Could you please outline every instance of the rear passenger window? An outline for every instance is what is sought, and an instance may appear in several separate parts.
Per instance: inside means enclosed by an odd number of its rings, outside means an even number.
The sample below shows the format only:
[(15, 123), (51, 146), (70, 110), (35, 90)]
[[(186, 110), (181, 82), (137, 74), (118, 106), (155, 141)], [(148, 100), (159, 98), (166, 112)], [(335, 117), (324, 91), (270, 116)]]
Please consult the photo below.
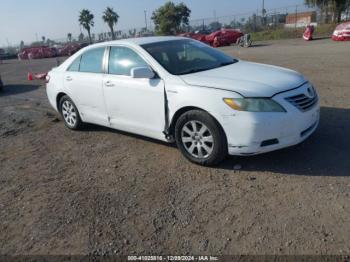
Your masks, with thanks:
[(137, 67), (147, 67), (148, 65), (137, 53), (129, 48), (123, 47), (111, 47), (110, 52), (109, 59), (108, 74), (123, 75), (130, 76), (131, 74), (131, 69)]
[(80, 61), (81, 57), (79, 57), (73, 61), (73, 63), (69, 66), (68, 71), (72, 71), (75, 72), (79, 71), (79, 69)]
[(81, 56), (79, 71), (81, 72), (98, 73), (102, 73), (102, 63), (105, 49), (104, 47), (102, 48), (98, 48), (87, 51)]

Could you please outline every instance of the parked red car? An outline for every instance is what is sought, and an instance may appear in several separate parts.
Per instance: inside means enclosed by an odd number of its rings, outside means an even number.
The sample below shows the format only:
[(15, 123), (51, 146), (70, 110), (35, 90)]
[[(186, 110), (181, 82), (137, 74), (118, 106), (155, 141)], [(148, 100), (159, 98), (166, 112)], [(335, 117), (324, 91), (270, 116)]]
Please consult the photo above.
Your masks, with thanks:
[(210, 34), (206, 36), (206, 42), (210, 44), (210, 45), (214, 47), (225, 46), (230, 45), (236, 43), (238, 39), (244, 35), (241, 31), (232, 29), (222, 29), (219, 31), (217, 31)]
[(314, 26), (312, 25), (308, 25), (305, 30), (303, 34), (303, 38), (305, 41), (309, 41), (313, 40)]
[(193, 39), (203, 42), (207, 43), (206, 42), (206, 35), (199, 33), (185, 33), (178, 35), (180, 36), (187, 37)]
[(51, 48), (47, 46), (37, 46), (39, 47), (34, 47), (26, 48), (22, 49), (20, 53), (18, 53), (18, 58), (21, 60), (28, 59), (32, 59), (49, 58), (57, 56), (57, 52), (55, 48)]
[(332, 39), (335, 41), (350, 41), (350, 21), (343, 23), (338, 25), (335, 30), (332, 36)]
[(63, 46), (64, 47), (58, 49), (58, 56), (70, 56), (77, 52), (78, 51), (82, 48), (86, 46), (87, 46), (87, 44), (71, 43), (67, 43), (67, 44)]

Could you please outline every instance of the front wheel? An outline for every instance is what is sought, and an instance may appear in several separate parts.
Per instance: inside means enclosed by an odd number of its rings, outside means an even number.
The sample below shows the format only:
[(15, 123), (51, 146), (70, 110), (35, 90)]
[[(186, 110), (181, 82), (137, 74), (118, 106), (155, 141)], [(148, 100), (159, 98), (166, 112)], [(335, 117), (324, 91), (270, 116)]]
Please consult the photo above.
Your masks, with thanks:
[(59, 106), (59, 110), (63, 118), (65, 124), (69, 129), (76, 130), (80, 129), (82, 125), (82, 122), (77, 108), (71, 99), (66, 95), (64, 95), (60, 100)]
[(195, 163), (206, 166), (211, 166), (220, 163), (227, 155), (227, 143), (225, 134), (218, 122), (209, 114), (200, 110), (191, 110), (182, 115), (176, 122), (175, 131), (175, 138), (178, 147), (186, 158)]
[(0, 75), (0, 92), (3, 91), (3, 83)]
[(247, 48), (251, 47), (252, 43), (252, 41), (250, 40), (245, 43), (245, 47)]

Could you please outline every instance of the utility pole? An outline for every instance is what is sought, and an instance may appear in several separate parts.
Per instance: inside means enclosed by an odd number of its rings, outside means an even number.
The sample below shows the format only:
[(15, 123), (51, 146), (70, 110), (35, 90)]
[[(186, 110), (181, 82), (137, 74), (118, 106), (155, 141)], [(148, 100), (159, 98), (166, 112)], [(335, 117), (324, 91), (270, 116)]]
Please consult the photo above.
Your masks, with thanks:
[(325, 0), (322, 1), (322, 6), (320, 11), (321, 13), (320, 17), (321, 23), (322, 23), (326, 22), (324, 20), (324, 14), (325, 4)]
[(214, 19), (215, 23), (217, 21), (216, 10), (213, 10)]
[(295, 30), (297, 28), (298, 14), (298, 7), (296, 4), (295, 15)]
[(265, 4), (265, 0), (262, 0), (262, 25), (264, 26), (266, 23), (266, 18), (265, 20), (266, 13)]
[(262, 15), (264, 18), (265, 8), (265, 0), (262, 0)]
[(145, 24), (146, 32), (147, 30), (147, 12), (148, 11), (144, 10)]

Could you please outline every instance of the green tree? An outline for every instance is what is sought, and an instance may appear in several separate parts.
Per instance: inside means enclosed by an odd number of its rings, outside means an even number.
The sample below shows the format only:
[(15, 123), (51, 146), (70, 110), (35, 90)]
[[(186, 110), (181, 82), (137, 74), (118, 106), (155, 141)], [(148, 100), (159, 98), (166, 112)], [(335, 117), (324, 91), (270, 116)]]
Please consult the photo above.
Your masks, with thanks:
[(46, 37), (44, 36), (42, 36), (42, 42), (45, 43), (45, 41)]
[(343, 12), (350, 8), (350, 1), (346, 0), (334, 0), (335, 17), (337, 22), (340, 22), (341, 20), (341, 16)]
[(169, 1), (154, 11), (151, 18), (155, 24), (155, 28), (158, 34), (167, 35), (171, 35), (176, 34), (180, 32), (182, 27), (187, 26), (189, 22), (189, 18), (191, 11), (184, 3), (177, 4), (177, 5)]
[(81, 42), (85, 41), (84, 40), (84, 34), (82, 33), (80, 33), (78, 37), (78, 41)]
[(254, 13), (253, 15), (249, 17), (247, 21), (244, 25), (244, 30), (247, 32), (257, 32), (262, 30), (261, 24), (258, 23), (258, 18), (256, 14)]
[(231, 22), (228, 26), (228, 28), (234, 28), (232, 29), (242, 28), (243, 24), (238, 21), (234, 20), (232, 21)]
[(209, 27), (212, 31), (216, 31), (221, 29), (222, 28), (222, 24), (220, 22), (214, 21), (215, 22), (211, 22), (209, 25)]
[(316, 7), (316, 6), (320, 8), (322, 8), (333, 3), (334, 2), (336, 1), (334, 0), (304, 0), (306, 5), (310, 7)]
[(94, 20), (93, 22), (94, 16), (89, 10), (85, 9), (84, 9), (80, 11), (79, 20), (80, 26), (81, 24), (88, 33), (88, 35), (90, 43), (92, 43), (91, 32), (91, 27), (95, 26), (94, 25)]
[(67, 36), (68, 41), (71, 42), (72, 40), (72, 34), (70, 33), (68, 33)]
[(119, 17), (119, 16), (111, 7), (107, 7), (103, 14), (102, 18), (105, 23), (107, 24), (110, 29), (113, 41), (115, 38), (114, 26), (117, 24)]
[(134, 30), (129, 30), (129, 36), (131, 37), (135, 37), (136, 35), (136, 29), (132, 29)]
[(326, 17), (325, 21), (328, 22), (328, 15), (329, 9), (332, 11), (333, 15), (333, 21), (336, 22), (340, 22), (341, 20), (341, 14), (350, 7), (350, 1), (346, 0), (305, 0), (305, 4), (309, 6), (310, 7), (317, 7), (321, 9), (321, 11), (322, 15), (326, 10)]
[[(304, 0), (306, 5), (309, 7), (316, 7), (320, 8), (321, 12), (321, 21), (323, 21), (324, 20), (327, 24), (328, 22), (328, 18), (329, 6), (332, 4), (333, 0)], [(323, 18), (324, 14), (325, 12), (326, 14), (325, 19)]]
[(23, 49), (25, 45), (23, 39), (20, 43), (19, 49), (22, 50)]

